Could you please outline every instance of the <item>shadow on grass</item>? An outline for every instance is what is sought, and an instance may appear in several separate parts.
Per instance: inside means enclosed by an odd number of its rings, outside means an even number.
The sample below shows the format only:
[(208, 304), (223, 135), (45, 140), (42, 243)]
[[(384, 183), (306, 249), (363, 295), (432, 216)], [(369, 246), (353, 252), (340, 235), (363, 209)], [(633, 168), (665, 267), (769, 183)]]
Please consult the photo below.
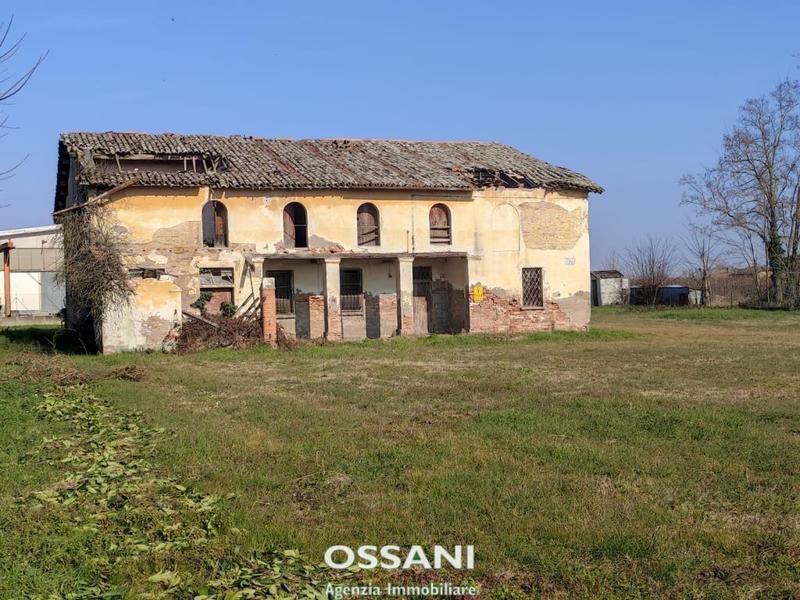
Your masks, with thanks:
[(381, 352), (383, 356), (391, 356), (393, 353), (416, 349), (435, 348), (445, 351), (458, 348), (494, 346), (508, 344), (523, 345), (543, 343), (575, 343), (640, 338), (640, 334), (627, 331), (595, 328), (587, 331), (560, 331), (510, 335), (496, 334), (433, 334), (422, 337), (396, 337), (385, 339), (371, 339), (342, 342), (304, 342), (292, 350), (277, 350), (265, 345), (259, 345), (243, 350), (217, 349), (202, 351), (195, 354), (205, 359), (224, 359), (235, 353), (240, 353), (244, 356), (255, 354), (285, 353), (305, 358), (340, 358), (359, 357)]
[(25, 349), (44, 352), (55, 352), (67, 354), (85, 354), (90, 353), (83, 344), (76, 333), (57, 325), (29, 325), (0, 328), (0, 348), (12, 350), (17, 349), (21, 350)]
[[(292, 350), (276, 350), (267, 345), (260, 344), (247, 349), (236, 350), (225, 348), (203, 350), (186, 354), (213, 360), (218, 359), (223, 360), (238, 355), (245, 357), (255, 354), (291, 353), (299, 357), (318, 358), (340, 358), (355, 357), (380, 351), (389, 354), (410, 349), (439, 348), (443, 350), (470, 347), (481, 347), (507, 344), (556, 343), (575, 343), (595, 341), (607, 341), (636, 338), (640, 335), (627, 331), (595, 328), (587, 331), (559, 331), (512, 335), (488, 334), (431, 335), (422, 337), (398, 337), (386, 339), (371, 339), (343, 342), (305, 341)], [(84, 346), (76, 333), (59, 326), (44, 325), (0, 328), (0, 350), (31, 350), (40, 352), (79, 355), (94, 354)], [(126, 362), (126, 356), (151, 354), (164, 357), (160, 352), (124, 352), (113, 355), (107, 355), (102, 358), (112, 363)]]
[(800, 319), (800, 310), (780, 310), (733, 307), (710, 307), (688, 306), (679, 307), (661, 306), (608, 306), (606, 307), (593, 307), (592, 312), (597, 315), (639, 315), (652, 318), (672, 320), (705, 321), (736, 321), (762, 319), (771, 321), (784, 319), (789, 320)]

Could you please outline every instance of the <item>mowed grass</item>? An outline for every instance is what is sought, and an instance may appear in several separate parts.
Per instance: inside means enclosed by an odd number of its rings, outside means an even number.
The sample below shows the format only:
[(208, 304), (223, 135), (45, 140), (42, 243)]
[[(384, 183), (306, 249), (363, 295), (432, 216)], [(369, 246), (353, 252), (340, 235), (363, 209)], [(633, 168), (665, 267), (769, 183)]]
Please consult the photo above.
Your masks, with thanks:
[[(286, 353), (259, 348), (242, 352), (216, 351), (184, 356), (141, 354), (100, 357), (54, 354), (37, 363), (37, 377), (18, 384), (20, 350), (47, 331), (0, 335), (3, 415), (0, 424), (0, 493), (4, 504), (55, 476), (51, 467), (19, 468), (17, 458), (48, 428), (29, 411), (33, 396), (66, 368), (97, 380), (96, 393), (123, 409), (143, 410), (148, 423), (175, 433), (158, 447), (157, 462), (164, 471), (200, 490), (225, 496), (226, 515), (247, 533), (234, 542), (255, 548), (297, 548), (317, 561), (332, 544), (474, 544), (477, 556), (474, 578), (497, 590), (502, 587), (535, 597), (791, 597), (800, 593), (800, 314), (704, 310), (708, 318), (689, 317), (689, 310), (640, 311), (605, 309), (595, 313), (593, 332), (518, 337), (468, 336), (313, 346)], [(31, 555), (32, 567), (10, 573), (17, 583), (59, 575), (36, 569), (45, 558)], [(144, 370), (141, 382), (109, 376), (115, 369), (133, 364)], [(61, 532), (49, 543), (73, 545)], [(79, 560), (59, 568), (81, 570)]]

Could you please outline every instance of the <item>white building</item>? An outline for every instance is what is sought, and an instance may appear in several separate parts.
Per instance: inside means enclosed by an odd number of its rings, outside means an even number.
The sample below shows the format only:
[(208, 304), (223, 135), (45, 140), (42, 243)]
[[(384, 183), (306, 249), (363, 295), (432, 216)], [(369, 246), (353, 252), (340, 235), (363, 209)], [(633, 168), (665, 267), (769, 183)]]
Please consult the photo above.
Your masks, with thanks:
[(0, 315), (7, 315), (6, 278), (10, 289), (10, 309), (12, 314), (23, 315), (55, 315), (65, 307), (65, 297), (64, 288), (56, 280), (56, 272), (62, 256), (62, 250), (59, 225), (45, 226), (5, 230), (0, 230), (0, 245), (11, 246), (8, 250), (10, 273), (4, 276), (4, 281), (0, 288), (0, 304), (3, 308)]
[(598, 306), (627, 304), (628, 300), (629, 286), (628, 279), (623, 277), (622, 273), (616, 270), (591, 271), (591, 282), (592, 306)]

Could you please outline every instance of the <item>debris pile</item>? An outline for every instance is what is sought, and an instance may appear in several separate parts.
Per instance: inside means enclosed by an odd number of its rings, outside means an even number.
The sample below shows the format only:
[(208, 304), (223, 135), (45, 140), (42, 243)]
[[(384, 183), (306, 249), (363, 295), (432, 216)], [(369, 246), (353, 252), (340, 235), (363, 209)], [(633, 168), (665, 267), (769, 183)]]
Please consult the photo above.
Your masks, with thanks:
[(227, 348), (240, 349), (252, 346), (262, 341), (262, 332), (260, 323), (255, 319), (244, 317), (232, 317), (224, 315), (197, 317), (184, 313), (187, 317), (180, 329), (175, 345), (176, 351), (183, 353), (215, 348)]

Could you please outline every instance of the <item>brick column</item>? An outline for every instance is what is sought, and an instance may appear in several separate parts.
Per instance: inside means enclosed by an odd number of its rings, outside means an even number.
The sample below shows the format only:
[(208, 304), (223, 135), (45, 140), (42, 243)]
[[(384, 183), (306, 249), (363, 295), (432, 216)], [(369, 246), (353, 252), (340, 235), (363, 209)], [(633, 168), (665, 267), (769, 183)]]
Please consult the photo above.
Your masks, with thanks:
[(409, 256), (398, 257), (398, 270), (396, 283), (397, 295), (398, 319), (398, 331), (399, 335), (413, 335), (414, 331), (414, 313), (413, 290), (413, 257)]
[(342, 326), (340, 300), (340, 258), (324, 258), (324, 265), (325, 326), (325, 339), (334, 341), (342, 339)]
[(265, 343), (269, 343), (273, 347), (277, 347), (277, 321), (276, 306), (275, 283), (274, 278), (263, 277), (260, 290), (261, 306), (262, 339)]

